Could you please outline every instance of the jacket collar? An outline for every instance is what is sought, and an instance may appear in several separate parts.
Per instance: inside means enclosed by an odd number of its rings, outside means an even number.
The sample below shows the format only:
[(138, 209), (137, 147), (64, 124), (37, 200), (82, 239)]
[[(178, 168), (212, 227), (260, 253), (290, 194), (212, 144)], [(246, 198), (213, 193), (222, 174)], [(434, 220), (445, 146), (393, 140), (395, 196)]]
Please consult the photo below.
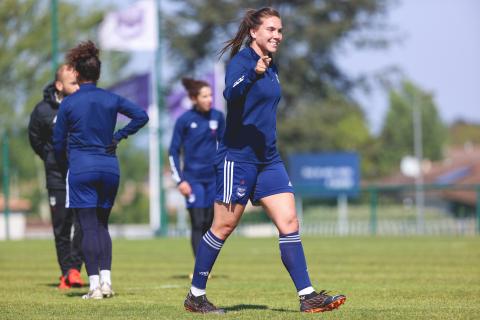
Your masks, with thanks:
[(84, 83), (80, 84), (80, 90), (81, 90), (96, 88), (96, 84), (94, 83), (89, 82), (91, 83)]

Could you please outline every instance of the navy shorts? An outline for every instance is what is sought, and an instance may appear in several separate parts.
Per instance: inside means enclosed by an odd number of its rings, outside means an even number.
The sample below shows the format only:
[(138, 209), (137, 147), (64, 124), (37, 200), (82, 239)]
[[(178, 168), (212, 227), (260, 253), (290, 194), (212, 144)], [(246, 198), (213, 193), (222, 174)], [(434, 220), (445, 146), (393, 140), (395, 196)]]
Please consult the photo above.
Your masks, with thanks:
[(223, 164), (219, 164), (216, 169), (217, 175), (216, 197), (215, 200), (222, 203), (236, 203), (245, 205), (250, 198), (253, 205), (258, 205), (260, 199), (272, 195), (282, 193), (294, 193), (293, 188), (284, 165), (281, 161), (269, 164), (254, 164), (250, 163), (229, 161), (225, 160)]
[(72, 174), (71, 172), (67, 173), (66, 205), (67, 208), (112, 208), (118, 190), (119, 182), (119, 176), (113, 173), (99, 172), (92, 172)]
[(187, 182), (191, 185), (192, 192), (190, 196), (186, 197), (186, 204), (187, 208), (208, 208), (213, 207), (214, 202), (215, 198), (215, 182), (203, 183), (205, 182)]

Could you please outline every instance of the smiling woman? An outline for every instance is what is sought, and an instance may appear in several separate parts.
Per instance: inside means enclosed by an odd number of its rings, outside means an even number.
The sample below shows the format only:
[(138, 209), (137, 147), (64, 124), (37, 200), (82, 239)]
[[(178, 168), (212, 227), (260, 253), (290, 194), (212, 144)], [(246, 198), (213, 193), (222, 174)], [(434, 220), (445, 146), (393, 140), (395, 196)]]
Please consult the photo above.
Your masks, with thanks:
[[(218, 148), (215, 161), (216, 179), (216, 194), (212, 227), (204, 235), (197, 252), (191, 288), (183, 305), (188, 311), (200, 313), (224, 313), (223, 309), (218, 308), (208, 301), (206, 294), (206, 284), (216, 259), (225, 241), (236, 227), (249, 200), (254, 204), (262, 206), (276, 226), (279, 233), (279, 244), (282, 262), (292, 278), (300, 299), (300, 311), (309, 313), (328, 311), (338, 308), (347, 298), (343, 295), (329, 295), (324, 291), (316, 293), (310, 281), (300, 236), (292, 185), (276, 145), (276, 110), (281, 97), (281, 90), (277, 67), (273, 59), (283, 38), (282, 31), (282, 22), (279, 14), (274, 8), (266, 8), (247, 11), (235, 37), (229, 41), (221, 51), (221, 55), (230, 49), (231, 59), (227, 67), (224, 95), (228, 109), (225, 134)], [(241, 48), (246, 39), (245, 48)]]

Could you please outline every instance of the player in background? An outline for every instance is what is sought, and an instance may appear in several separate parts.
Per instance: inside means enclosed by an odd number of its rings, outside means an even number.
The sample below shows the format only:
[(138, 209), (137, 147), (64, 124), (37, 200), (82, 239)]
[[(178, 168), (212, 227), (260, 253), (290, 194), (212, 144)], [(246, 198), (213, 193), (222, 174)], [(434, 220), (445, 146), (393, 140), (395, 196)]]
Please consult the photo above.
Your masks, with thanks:
[[(60, 103), (67, 96), (75, 92), (79, 88), (73, 68), (67, 65), (63, 64), (56, 70), (54, 82), (47, 85), (43, 92), (43, 100), (36, 105), (31, 114), (28, 129), (30, 144), (37, 155), (43, 160), (44, 164), (48, 194), (57, 258), (61, 271), (59, 289), (67, 289), (71, 287), (80, 287), (84, 284), (80, 274), (83, 258), (81, 248), (82, 235), (81, 229), (72, 209), (65, 208), (66, 190), (65, 182), (66, 171), (61, 169), (55, 159), (52, 138)], [(71, 237), (72, 226), (74, 226), (74, 233)]]
[[(191, 288), (184, 302), (185, 308), (191, 312), (206, 313), (224, 313), (224, 309), (219, 309), (206, 298), (206, 284), (213, 265), (225, 241), (237, 225), (243, 213), (248, 200), (263, 207), (278, 229), (281, 260), (289, 273), (298, 293), (300, 302), (300, 311), (310, 313), (328, 311), (338, 308), (347, 298), (343, 295), (329, 295), (324, 291), (316, 292), (310, 281), (305, 257), (299, 233), (299, 225), (296, 213), (293, 188), (276, 146), (276, 112), (278, 103), (281, 97), (281, 90), (277, 67), (272, 59), (282, 40), (282, 23), (279, 13), (270, 7), (257, 10), (247, 10), (235, 37), (227, 42), (221, 53), (230, 50), (231, 59), (228, 64), (226, 72), (226, 83), (224, 93), (228, 109), (225, 134), (217, 152), (217, 191), (213, 224), (211, 228), (204, 236), (198, 248)], [(246, 38), (245, 48), (241, 49)]]
[[(74, 67), (80, 87), (79, 90), (62, 101), (58, 114), (53, 139), (56, 159), (61, 163), (68, 166), (67, 181), (67, 197), (66, 206), (75, 210), (83, 232), (82, 246), (90, 285), (89, 292), (81, 298), (85, 299), (100, 299), (114, 295), (111, 284), (112, 244), (108, 228), (108, 221), (118, 188), (120, 175), (118, 160), (115, 153), (118, 143), (135, 133), (148, 122), (148, 116), (140, 107), (124, 98), (97, 87), (96, 84), (100, 76), (101, 66), (99, 51), (93, 42), (87, 41), (81, 43), (69, 51), (66, 58), (68, 64)], [(132, 119), (125, 127), (115, 132), (115, 128), (118, 112)]]
[[(213, 218), (213, 207), (215, 195), (215, 176), (214, 161), (218, 143), (223, 135), (225, 124), (223, 113), (212, 108), (212, 90), (208, 82), (183, 77), (182, 82), (193, 105), (191, 109), (180, 116), (176, 121), (169, 150), (169, 160), (173, 178), (176, 182), (179, 192), (185, 197), (191, 223), (191, 244), (194, 256), (196, 256), (198, 247), (203, 235), (211, 226)], [(183, 161), (180, 161), (181, 155)]]

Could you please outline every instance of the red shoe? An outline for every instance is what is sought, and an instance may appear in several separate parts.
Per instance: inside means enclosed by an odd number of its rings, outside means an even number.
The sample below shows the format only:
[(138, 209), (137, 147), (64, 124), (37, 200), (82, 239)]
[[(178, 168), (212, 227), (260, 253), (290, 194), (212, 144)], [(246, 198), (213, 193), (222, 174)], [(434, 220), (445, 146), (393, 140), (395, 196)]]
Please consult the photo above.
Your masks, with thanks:
[(72, 287), (80, 287), (84, 286), (84, 283), (78, 270), (72, 268), (68, 271), (68, 275), (67, 280), (68, 284)]
[(62, 276), (60, 278), (60, 283), (57, 288), (63, 290), (70, 289), (71, 287), (67, 281), (66, 277)]

